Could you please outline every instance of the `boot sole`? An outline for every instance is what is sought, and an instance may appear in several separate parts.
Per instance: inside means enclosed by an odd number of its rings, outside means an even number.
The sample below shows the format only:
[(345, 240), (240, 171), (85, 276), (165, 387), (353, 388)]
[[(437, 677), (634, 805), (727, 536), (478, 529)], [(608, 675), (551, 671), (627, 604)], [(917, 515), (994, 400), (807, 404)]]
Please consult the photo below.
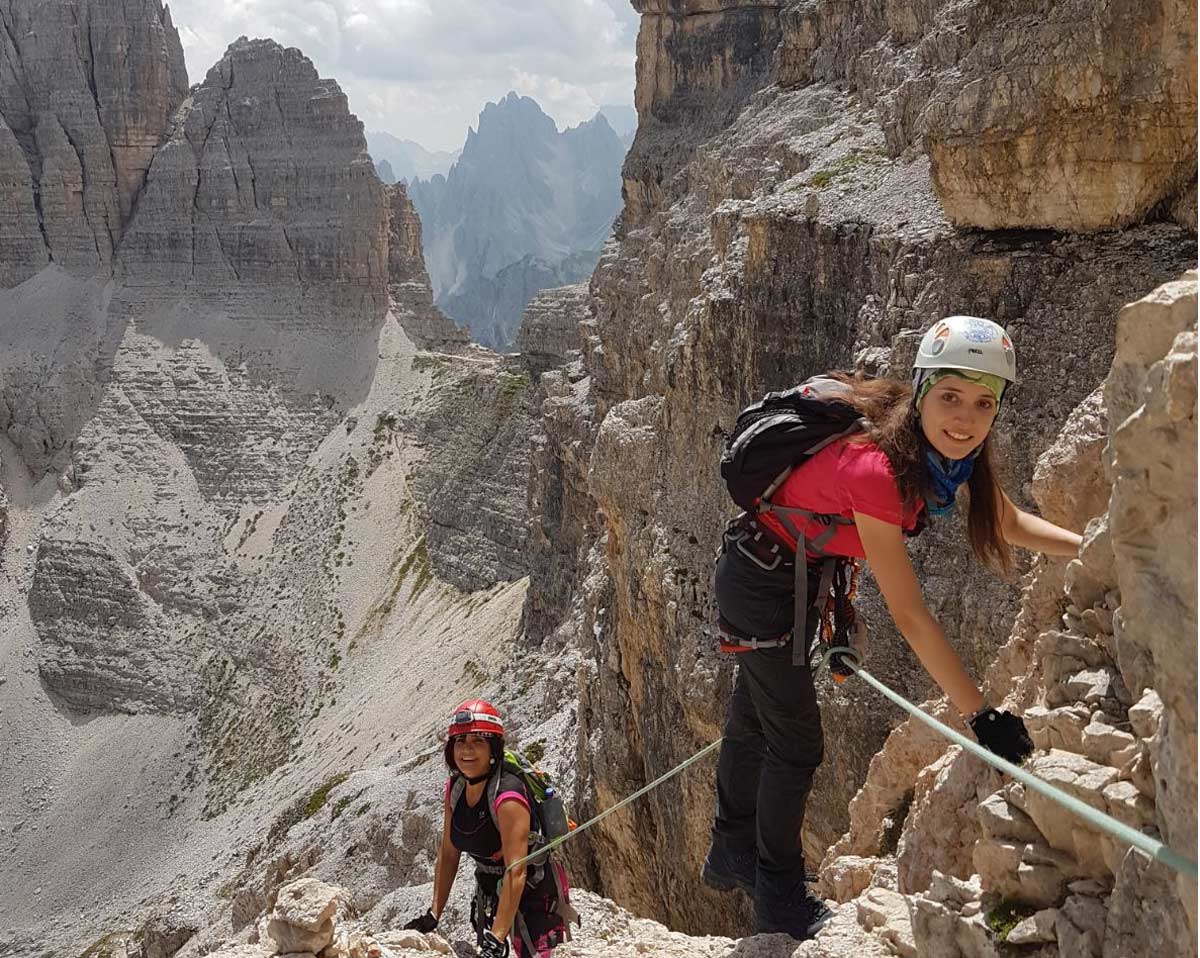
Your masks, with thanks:
[(820, 931), (832, 921), (836, 914), (831, 908), (822, 918), (812, 921), (802, 930), (784, 925), (777, 925), (773, 923), (761, 926), (756, 919), (754, 927), (754, 934), (788, 934), (798, 942), (808, 941), (814, 939)]

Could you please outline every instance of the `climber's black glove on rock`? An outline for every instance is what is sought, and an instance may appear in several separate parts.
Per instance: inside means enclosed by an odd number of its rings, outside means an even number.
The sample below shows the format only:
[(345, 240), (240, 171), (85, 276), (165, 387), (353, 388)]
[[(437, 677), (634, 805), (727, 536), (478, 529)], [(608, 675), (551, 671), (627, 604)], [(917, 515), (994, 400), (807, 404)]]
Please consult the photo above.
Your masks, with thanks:
[(483, 933), (478, 952), (479, 958), (507, 958), (509, 951), (508, 941), (499, 939), (489, 930)]
[(435, 930), (438, 925), (438, 920), (433, 914), (431, 908), (422, 915), (408, 922), (404, 927), (405, 930), (414, 930), (422, 934), (427, 934)]
[(1014, 764), (1020, 765), (1032, 752), (1034, 747), (1031, 739), (1021, 718), (1008, 712), (986, 707), (969, 719), (970, 726), (980, 744), (993, 753)]

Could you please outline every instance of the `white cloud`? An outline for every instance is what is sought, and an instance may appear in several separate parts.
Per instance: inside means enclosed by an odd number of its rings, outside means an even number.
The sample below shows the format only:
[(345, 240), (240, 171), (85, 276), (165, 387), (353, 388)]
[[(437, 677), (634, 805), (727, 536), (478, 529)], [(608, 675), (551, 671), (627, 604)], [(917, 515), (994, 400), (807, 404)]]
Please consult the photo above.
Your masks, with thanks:
[(563, 127), (589, 118), (600, 104), (632, 103), (637, 16), (627, 0), (170, 0), (172, 16), (180, 32), (191, 82), (198, 82), (237, 36), (270, 37), (287, 46), (297, 46), (314, 62), (320, 74), (337, 80), (349, 97), (351, 108), (370, 129), (381, 129), (436, 149), (458, 149), (485, 102), (499, 99), (511, 89), (534, 98)]

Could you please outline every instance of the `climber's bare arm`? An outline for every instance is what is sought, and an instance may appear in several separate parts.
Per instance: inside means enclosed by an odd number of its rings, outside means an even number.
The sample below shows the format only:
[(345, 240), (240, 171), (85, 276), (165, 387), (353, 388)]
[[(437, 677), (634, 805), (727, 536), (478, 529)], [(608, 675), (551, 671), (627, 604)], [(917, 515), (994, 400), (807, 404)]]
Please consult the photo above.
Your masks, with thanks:
[(450, 835), (451, 812), (448, 794), (444, 801), (444, 823), (441, 841), (435, 865), (434, 883), (434, 897), (431, 911), (436, 919), (440, 917), (451, 891), (458, 869), (461, 853), (452, 843)]
[(855, 511), (854, 520), (869, 564), (895, 624), (927, 671), (947, 695), (962, 715), (970, 715), (983, 707), (983, 696), (945, 636), (944, 631), (925, 605), (919, 582), (908, 555), (901, 528)]
[(503, 940), (510, 930), (526, 885), (526, 864), (510, 867), (528, 854), (528, 841), (530, 833), (531, 821), (529, 809), (516, 800), (502, 801), (497, 810), (497, 815), (502, 845), (502, 854), (505, 865), (510, 868), (501, 886), (499, 900), (491, 931), (498, 938)]
[(1081, 542), (1081, 536), (1037, 516), (1024, 511), (1015, 506), (1005, 493), (999, 491), (1001, 514), (1001, 528), (1004, 539), (1011, 545), (1051, 555), (1073, 557), (1077, 555)]

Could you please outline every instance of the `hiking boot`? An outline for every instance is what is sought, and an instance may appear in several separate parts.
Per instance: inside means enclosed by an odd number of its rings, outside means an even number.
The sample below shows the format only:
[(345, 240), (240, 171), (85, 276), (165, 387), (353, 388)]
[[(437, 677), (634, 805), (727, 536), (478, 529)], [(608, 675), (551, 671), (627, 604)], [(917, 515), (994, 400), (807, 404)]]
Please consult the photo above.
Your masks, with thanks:
[(753, 897), (757, 864), (757, 853), (753, 850), (732, 850), (722, 843), (714, 841), (711, 845), (702, 867), (701, 876), (703, 882), (712, 889), (724, 892), (739, 887)]
[(755, 896), (755, 934), (784, 933), (802, 942), (811, 939), (833, 918), (833, 913), (823, 901), (812, 894), (802, 880), (787, 897), (763, 895)]

